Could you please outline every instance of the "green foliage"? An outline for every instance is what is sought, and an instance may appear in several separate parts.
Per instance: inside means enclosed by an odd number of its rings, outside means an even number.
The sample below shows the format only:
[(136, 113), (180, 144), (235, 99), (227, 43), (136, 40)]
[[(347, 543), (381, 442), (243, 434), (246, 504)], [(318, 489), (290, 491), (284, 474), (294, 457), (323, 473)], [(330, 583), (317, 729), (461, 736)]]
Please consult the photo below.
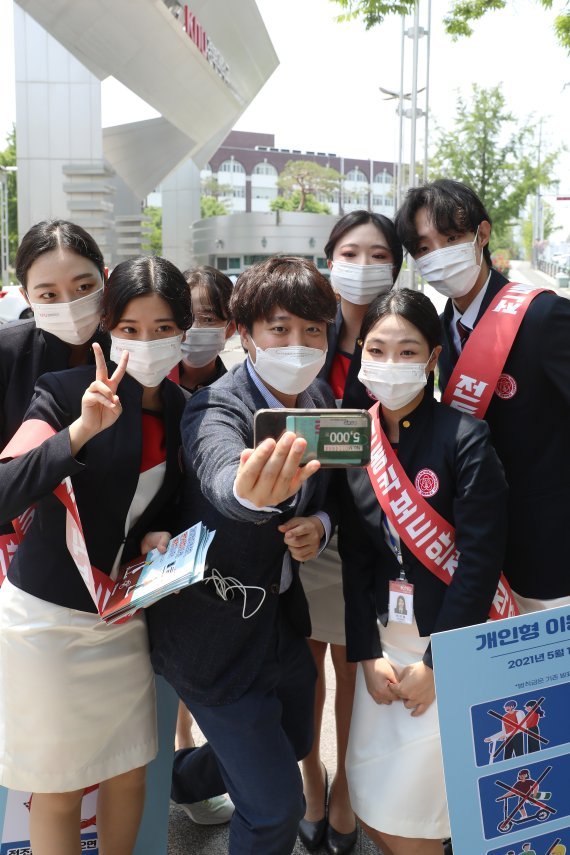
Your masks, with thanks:
[[(17, 172), (8, 173), (7, 183), (8, 187), (8, 221), (9, 243), (9, 263), (12, 267), (15, 262), (15, 258), (18, 245), (17, 200)], [(0, 151), (0, 165), (5, 166), (16, 166), (16, 138), (15, 125), (6, 138), (7, 146), (3, 151)]]
[[(339, 188), (342, 177), (338, 170), (328, 167), (323, 167), (311, 161), (288, 161), (278, 178), (277, 185), (286, 200), (292, 199), (293, 195), (298, 192), (297, 207), (293, 210), (302, 211), (308, 211), (308, 197), (320, 194), (330, 199)], [(320, 213), (329, 213), (329, 211), (316, 211)], [(277, 209), (272, 206), (272, 211)], [(319, 204), (315, 199), (315, 205)]]
[[(281, 210), (286, 211), (299, 211), (300, 200), (301, 194), (299, 190), (295, 190), (289, 197), (280, 196), (270, 202), (270, 209), (273, 211)], [(308, 213), (327, 214), (331, 213), (330, 206), (317, 200), (314, 195), (310, 193), (306, 195), (304, 208), (303, 210)]]
[(215, 216), (226, 215), (229, 213), (229, 207), (232, 188), (230, 184), (220, 184), (217, 178), (212, 175), (201, 181), (202, 190), (202, 194), (200, 202), (201, 216), (202, 219)]
[[(398, 15), (409, 14), (414, 10), (415, 4), (414, 0), (330, 0), (345, 10), (338, 17), (339, 22), (361, 18), (367, 30), (383, 22), (386, 16), (394, 14)], [(445, 29), (455, 41), (460, 36), (470, 36), (473, 31), (471, 24), (491, 11), (505, 8), (508, 0), (451, 0), (451, 6), (444, 20)], [(554, 19), (554, 31), (559, 42), (570, 54), (570, 11), (566, 9)], [(553, 0), (537, 0), (545, 10), (551, 10)], [(513, 13), (517, 12), (513, 3)]]
[(200, 203), (200, 214), (202, 219), (222, 215), (227, 215), (229, 212), (227, 202), (222, 202), (218, 199), (212, 196), (201, 196)]
[(208, 178), (203, 179), (201, 183), (202, 195), (208, 197), (212, 197), (216, 199), (223, 197), (227, 197), (231, 195), (232, 189), (231, 185), (227, 184), (220, 184), (217, 178), (213, 176), (209, 176)]
[(146, 235), (141, 244), (141, 249), (146, 253), (160, 256), (162, 253), (162, 207), (148, 206), (144, 210), (144, 215), (150, 220), (150, 224), (147, 226)]
[(520, 123), (508, 109), (499, 87), (485, 89), (473, 84), (470, 102), (458, 95), (454, 129), (448, 130), (438, 129), (438, 138), (435, 144), (435, 153), (430, 164), (430, 180), (442, 177), (454, 178), (471, 186), (481, 198), (491, 217), (493, 224), (493, 245), (508, 246), (511, 238), (511, 226), (518, 218), (528, 196), (536, 192), (540, 185), (546, 186), (551, 183), (551, 174), (559, 152), (541, 153), (539, 166), (539, 155), (534, 123)]
[(331, 0), (342, 7), (345, 11), (336, 19), (340, 22), (348, 21), (358, 19), (362, 19), (367, 30), (381, 23), (387, 15), (395, 14), (402, 15), (411, 13), (415, 6), (415, 0)]

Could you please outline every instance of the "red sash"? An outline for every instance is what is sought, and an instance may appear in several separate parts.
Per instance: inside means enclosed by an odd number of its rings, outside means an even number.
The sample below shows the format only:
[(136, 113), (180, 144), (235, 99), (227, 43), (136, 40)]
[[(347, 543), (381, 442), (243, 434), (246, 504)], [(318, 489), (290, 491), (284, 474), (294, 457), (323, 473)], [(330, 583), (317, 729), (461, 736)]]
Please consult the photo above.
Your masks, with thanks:
[[(424, 566), (446, 584), (450, 584), (458, 564), (460, 554), (455, 544), (455, 530), (418, 492), (406, 474), (398, 458), (383, 432), (378, 415), (379, 403), (371, 407), (372, 425), (371, 462), (366, 469), (378, 501), (382, 509), (407, 547)], [(489, 615), (494, 620), (517, 615), (519, 611), (507, 580), (501, 575)]]
[[(115, 584), (109, 577), (90, 563), (71, 479), (67, 476), (62, 483), (54, 490), (54, 494), (66, 508), (66, 542), (68, 548), (100, 615)], [(8, 458), (16, 458), (40, 445), (57, 432), (49, 424), (37, 419), (31, 419), (24, 422), (18, 431), (0, 455), (0, 460)], [(30, 508), (12, 522), (17, 535), (6, 535), (12, 541), (6, 570), (33, 518), (34, 509)]]
[(483, 418), (495, 391), (505, 363), (525, 314), (530, 304), (538, 294), (550, 291), (545, 288), (539, 288), (510, 282), (501, 289), (487, 309), (469, 337), (456, 364), (442, 399), (443, 403), (476, 417)]

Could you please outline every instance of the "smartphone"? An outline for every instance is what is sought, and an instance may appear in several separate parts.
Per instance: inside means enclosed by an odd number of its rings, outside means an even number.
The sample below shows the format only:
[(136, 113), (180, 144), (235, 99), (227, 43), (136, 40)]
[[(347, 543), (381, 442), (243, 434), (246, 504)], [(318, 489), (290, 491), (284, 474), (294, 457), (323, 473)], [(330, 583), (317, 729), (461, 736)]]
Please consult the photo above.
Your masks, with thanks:
[(279, 409), (263, 409), (256, 412), (254, 419), (254, 446), (258, 445), (268, 437), (278, 440), (285, 431), (292, 431), (307, 440), (307, 447), (301, 462), (301, 466), (317, 458), (323, 467), (364, 467), (370, 463), (371, 421), (370, 414), (365, 410), (307, 409)]

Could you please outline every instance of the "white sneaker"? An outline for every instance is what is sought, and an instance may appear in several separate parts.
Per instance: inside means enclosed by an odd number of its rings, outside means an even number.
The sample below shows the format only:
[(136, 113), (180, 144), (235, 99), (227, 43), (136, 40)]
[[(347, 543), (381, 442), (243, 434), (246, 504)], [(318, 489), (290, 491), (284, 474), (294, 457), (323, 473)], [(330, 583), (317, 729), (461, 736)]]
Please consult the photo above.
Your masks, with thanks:
[(178, 804), (185, 812), (194, 823), (201, 825), (212, 825), (223, 824), (229, 822), (234, 812), (235, 808), (234, 804), (228, 796), (218, 796), (207, 799), (203, 801), (189, 804)]

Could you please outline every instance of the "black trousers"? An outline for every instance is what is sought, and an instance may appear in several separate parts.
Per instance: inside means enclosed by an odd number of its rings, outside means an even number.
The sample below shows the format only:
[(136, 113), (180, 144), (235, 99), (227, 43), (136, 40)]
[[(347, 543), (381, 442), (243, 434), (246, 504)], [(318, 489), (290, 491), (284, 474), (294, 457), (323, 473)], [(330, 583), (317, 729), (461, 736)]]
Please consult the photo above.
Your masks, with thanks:
[(189, 700), (187, 705), (209, 742), (204, 747), (176, 752), (173, 770), (172, 797), (175, 802), (190, 803), (228, 791), (237, 808), (230, 827), (230, 855), (288, 855), (294, 847), (298, 825), (305, 808), (298, 761), (308, 754), (313, 743), (314, 697), (316, 670), (306, 639), (298, 635), (280, 611), (272, 643), (258, 675), (251, 687), (236, 702), (210, 707)]

